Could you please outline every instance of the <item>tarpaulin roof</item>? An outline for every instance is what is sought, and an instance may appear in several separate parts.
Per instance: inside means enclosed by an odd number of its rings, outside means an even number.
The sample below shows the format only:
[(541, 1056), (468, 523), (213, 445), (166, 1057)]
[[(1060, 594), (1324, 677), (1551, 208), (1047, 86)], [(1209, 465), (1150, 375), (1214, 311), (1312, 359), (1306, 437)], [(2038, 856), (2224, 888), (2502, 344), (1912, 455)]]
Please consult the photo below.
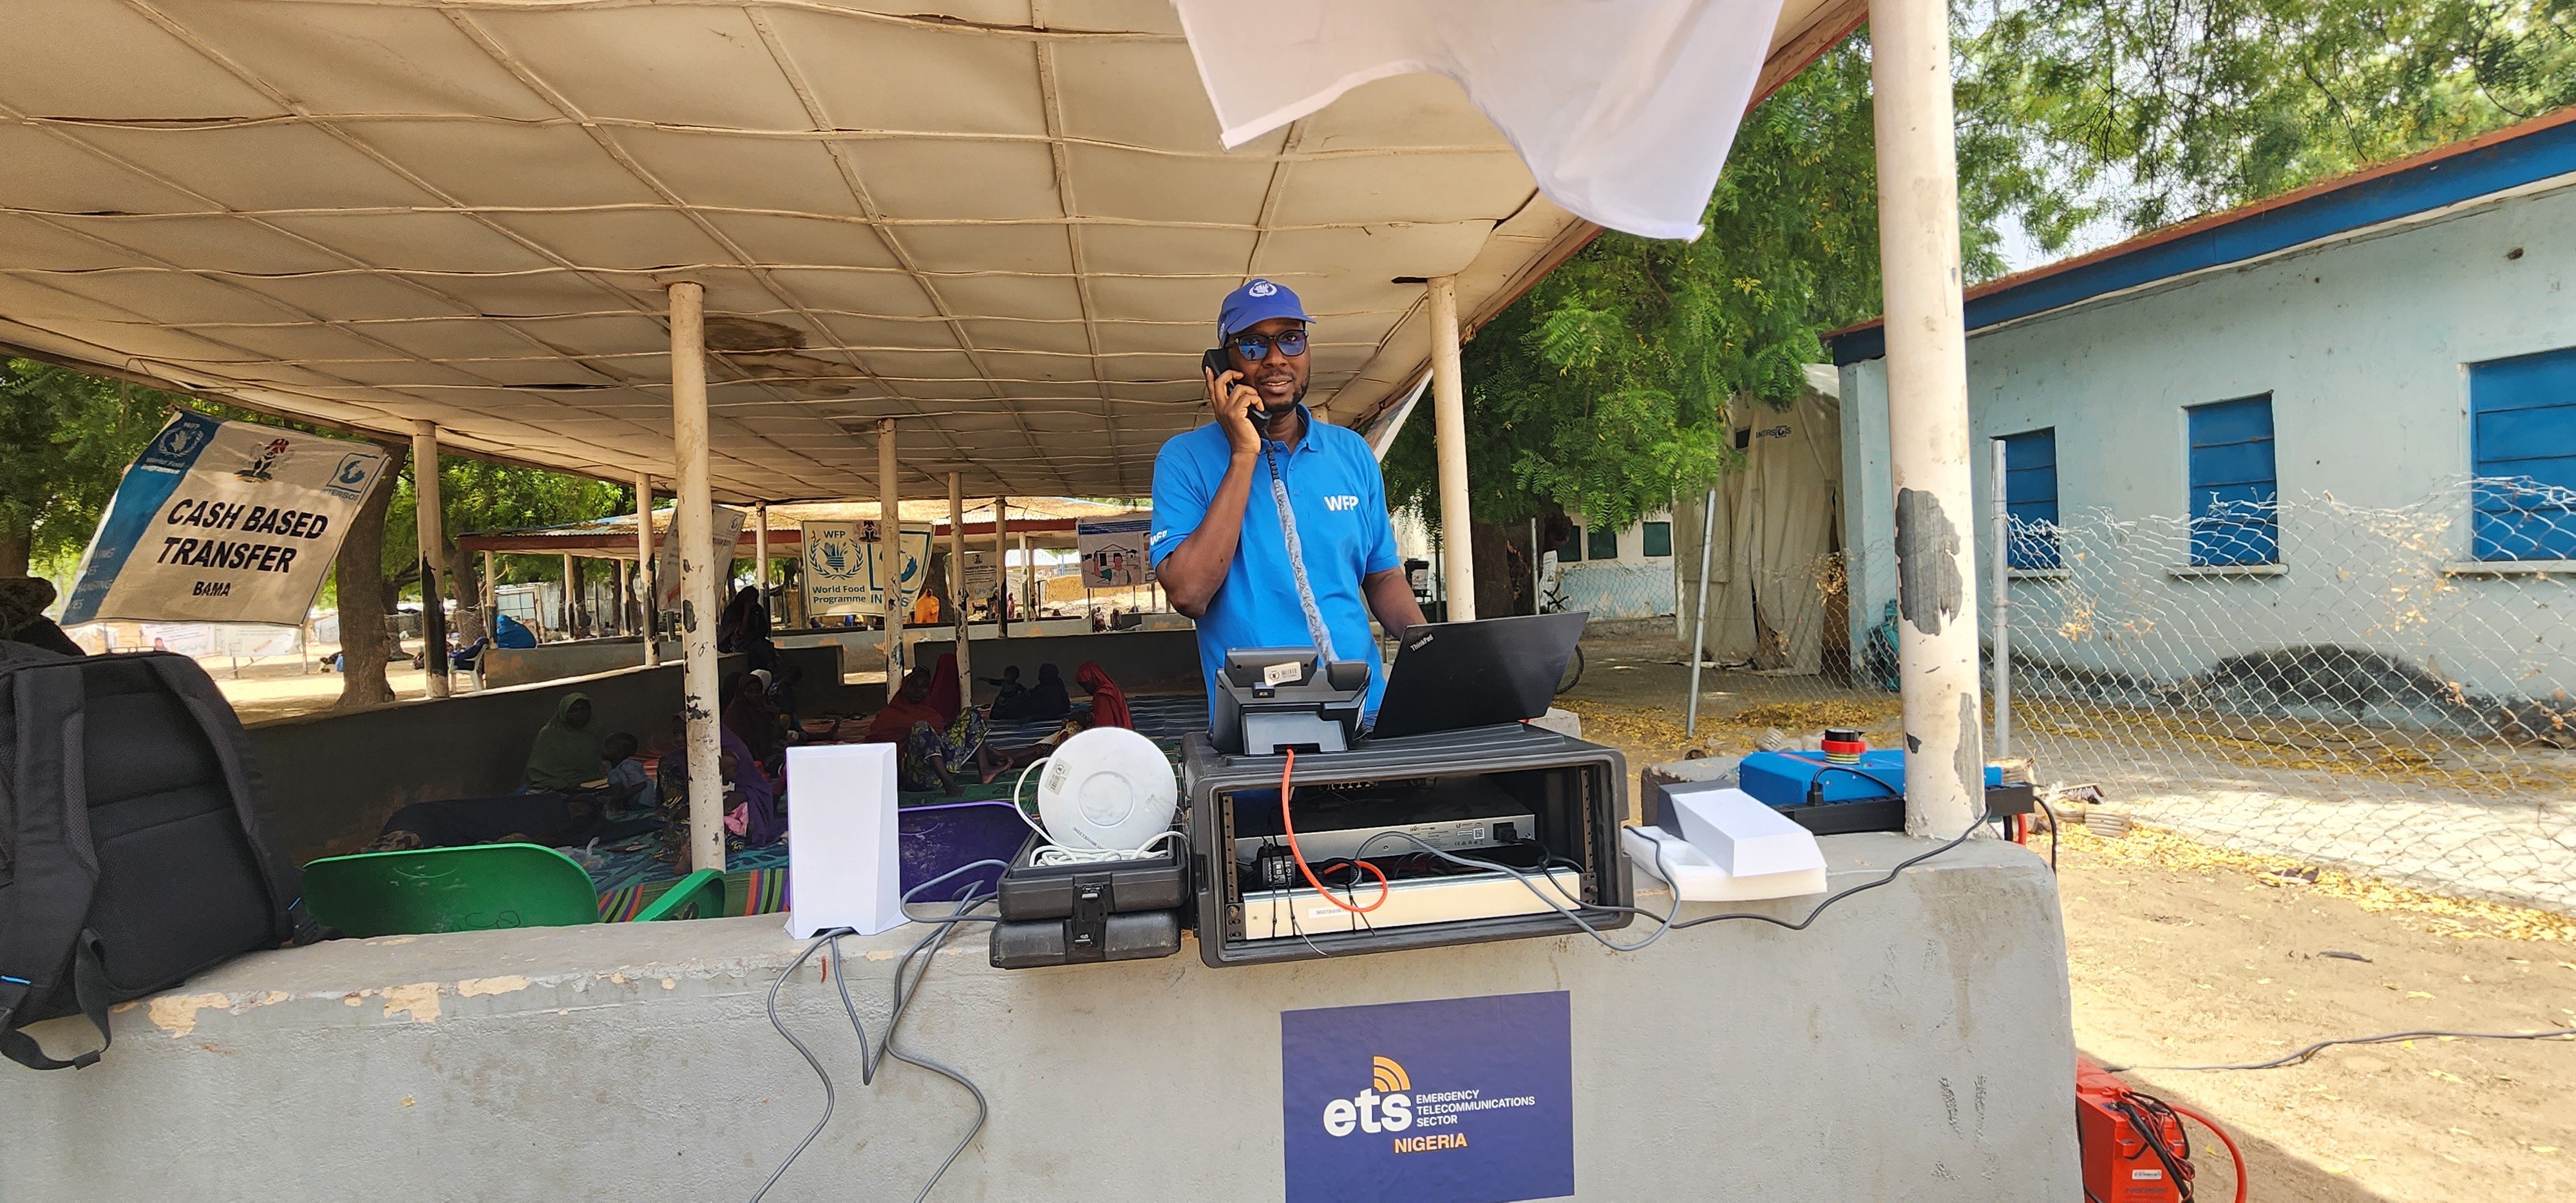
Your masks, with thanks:
[[(733, 0), (19, 0), (0, 100), (0, 346), (222, 396), (274, 413), (384, 435), (432, 419), (452, 450), (616, 479), (673, 472), (664, 287), (683, 278), (706, 284), (714, 485), (721, 500), (835, 498), (875, 493), (875, 419), (898, 418), (906, 491), (942, 492), (952, 471), (976, 494), (1140, 495), (1160, 441), (1201, 421), (1198, 351), (1212, 343), (1215, 300), (1249, 274), (1294, 286), (1318, 318), (1313, 401), (1335, 422), (1358, 425), (1417, 382), (1430, 358), (1422, 277), (1456, 273), (1466, 320), (1487, 318), (1595, 232), (1539, 196), (1520, 160), (1449, 80), (1422, 74), (1383, 79), (1229, 153), (1171, 9), (1160, 0)], [(1759, 90), (1776, 86), (1861, 19), (1862, 0), (1789, 0)]]

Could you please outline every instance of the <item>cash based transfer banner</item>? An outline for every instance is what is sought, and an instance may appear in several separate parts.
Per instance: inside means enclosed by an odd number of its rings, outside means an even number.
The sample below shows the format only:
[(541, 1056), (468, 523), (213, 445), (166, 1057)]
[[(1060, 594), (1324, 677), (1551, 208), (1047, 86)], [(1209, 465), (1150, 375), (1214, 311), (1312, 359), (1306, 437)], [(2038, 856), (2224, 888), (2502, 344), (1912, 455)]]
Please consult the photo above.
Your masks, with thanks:
[(1284, 1154), (1287, 1203), (1340, 1203), (1352, 1200), (1440, 1200), (1444, 1203), (1508, 1203), (1573, 1195), (1574, 1184), (1569, 993), (1560, 991), (1282, 1012)]
[(389, 455), (374, 445), (182, 412), (171, 419), (122, 479), (85, 557), (61, 620), (66, 627), (107, 618), (301, 624), (332, 563), (350, 521), (383, 471)]

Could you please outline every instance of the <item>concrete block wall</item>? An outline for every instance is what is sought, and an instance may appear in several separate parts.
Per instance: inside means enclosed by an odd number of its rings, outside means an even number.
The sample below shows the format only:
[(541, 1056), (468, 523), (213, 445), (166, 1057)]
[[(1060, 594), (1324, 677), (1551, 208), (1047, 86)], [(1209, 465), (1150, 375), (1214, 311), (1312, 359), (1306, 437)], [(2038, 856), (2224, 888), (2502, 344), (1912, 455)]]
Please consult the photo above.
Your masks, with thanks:
[[(1171, 959), (1014, 972), (990, 969), (979, 930), (941, 952), (899, 1041), (968, 1074), (990, 1098), (991, 1121), (937, 1188), (938, 1201), (1279, 1199), (1283, 1193), (1282, 1010), (1564, 989), (1571, 995), (1576, 1198), (1804, 1203), (1874, 1200), (2064, 1203), (2079, 1196), (2070, 1108), (2073, 1050), (2058, 894), (2043, 862), (2020, 846), (1978, 840), (1837, 907), (1804, 933), (1735, 922), (1675, 932), (1642, 953), (1615, 954), (1574, 936), (1212, 971), (1187, 947)], [(99, 1066), (76, 1073), (0, 1073), (0, 1106), (36, 1121), (0, 1125), (9, 1198), (404, 1198), (529, 1200), (747, 1197), (822, 1113), (821, 1087), (764, 1016), (764, 997), (798, 948), (766, 917), (388, 938), (253, 954), (115, 1014), (116, 1043)], [(859, 1085), (858, 1048), (835, 994), (811, 962), (781, 991), (780, 1018), (823, 1058), (841, 1092), (833, 1121), (770, 1197), (909, 1199), (974, 1117), (964, 1090), (923, 1070), (888, 1060), (872, 1088)], [(882, 1037), (894, 959), (924, 928), (844, 941), (850, 984), (872, 1040)], [(1825, 839), (1837, 891), (1871, 880), (1926, 845), (1891, 834)], [(78, 1021), (50, 1021), (34, 1033), (59, 1053), (87, 1045)], [(1811, 899), (1745, 907), (1797, 916)]]

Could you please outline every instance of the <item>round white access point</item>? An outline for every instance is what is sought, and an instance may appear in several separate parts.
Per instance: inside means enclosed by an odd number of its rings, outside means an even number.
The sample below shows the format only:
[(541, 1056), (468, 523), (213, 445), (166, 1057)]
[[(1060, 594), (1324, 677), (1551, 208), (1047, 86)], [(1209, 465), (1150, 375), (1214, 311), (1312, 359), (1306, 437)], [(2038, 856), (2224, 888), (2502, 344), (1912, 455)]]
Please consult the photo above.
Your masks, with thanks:
[(1133, 849), (1169, 829), (1177, 804), (1177, 785), (1168, 758), (1151, 740), (1129, 729), (1104, 727), (1085, 730), (1066, 739), (1048, 760), (1037, 789), (1038, 815), (1053, 840), (1066, 848)]

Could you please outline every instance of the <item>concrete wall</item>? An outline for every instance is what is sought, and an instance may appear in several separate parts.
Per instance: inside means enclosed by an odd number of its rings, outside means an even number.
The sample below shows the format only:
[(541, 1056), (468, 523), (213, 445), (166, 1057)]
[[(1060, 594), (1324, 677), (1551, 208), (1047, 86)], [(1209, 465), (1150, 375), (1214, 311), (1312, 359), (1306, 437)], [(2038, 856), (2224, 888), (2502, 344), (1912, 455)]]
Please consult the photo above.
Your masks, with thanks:
[[(2285, 505), (2329, 494), (2341, 505), (2399, 508), (2443, 497), (2448, 559), (2470, 559), (2467, 495), (2453, 487), (2471, 473), (2466, 364), (2576, 345), (2576, 310), (2566, 286), (2576, 274), (2576, 188), (2560, 187), (2101, 300), (1973, 335), (1968, 344), (1979, 564), (1991, 564), (1988, 437), (2055, 427), (2061, 512), (2068, 522), (2098, 511), (2129, 521), (2188, 515), (2185, 407), (2269, 392), (2273, 400), (2279, 490)], [(2344, 548), (2301, 545), (2284, 519), (2281, 576), (2156, 579), (2157, 603), (2209, 619), (2188, 636), (2192, 655), (2204, 661), (2317, 638), (2293, 635), (2306, 616), (2353, 605)], [(1845, 498), (1853, 534), (1852, 617), (1856, 639), (1895, 594), (1884, 359), (1843, 367)], [(2448, 670), (2523, 650), (2476, 647), (2480, 630), (2521, 630), (2532, 618), (2469, 606), (2427, 649)], [(2501, 606), (2532, 604), (2524, 582), (2455, 577), (2446, 583)], [(2013, 586), (2016, 607), (2046, 605), (2046, 591), (2027, 579)], [(2361, 644), (2367, 623), (2354, 622), (2351, 643)], [(2510, 679), (2471, 684), (2509, 690)]]
[[(486, 687), (499, 688), (618, 671), (643, 665), (643, 641), (639, 638), (607, 638), (542, 644), (528, 649), (490, 648), (483, 653), (482, 672)], [(666, 643), (665, 655), (676, 655), (676, 646)]]
[[(592, 698), (595, 724), (604, 732), (630, 731), (647, 743), (665, 737), (681, 707), (681, 667), (675, 662), (651, 669), (637, 668), (528, 686), (464, 693), (441, 701), (417, 700), (351, 713), (318, 713), (254, 725), (247, 730), (263, 779), (261, 814), (268, 832), (297, 863), (356, 850), (374, 837), (394, 811), (413, 801), (506, 794), (518, 786), (536, 731), (551, 719), (562, 695), (579, 691)], [(739, 655), (721, 659), (726, 674), (742, 670)]]
[[(1571, 993), (1577, 1197), (1604, 1200), (2067, 1202), (2076, 1198), (2068, 986), (2056, 889), (2042, 862), (2018, 846), (1979, 840), (1842, 905), (1804, 933), (1733, 923), (1676, 932), (1641, 954), (1615, 955), (1577, 937), (1211, 971), (1188, 949), (1167, 960), (1004, 973), (987, 966), (983, 931), (970, 929), (942, 956), (902, 1029), (901, 1046), (965, 1071), (991, 1099), (991, 1121), (937, 1188), (939, 1201), (1278, 1199), (1282, 1195), (1281, 1010), (1544, 990)], [(821, 1087), (763, 1016), (763, 996), (796, 950), (773, 917), (391, 938), (251, 955), (116, 1016), (117, 1041), (99, 1066), (76, 1073), (0, 1075), (0, 1104), (35, 1121), (0, 1125), (11, 1198), (410, 1198), (528, 1200), (746, 1197), (822, 1113)], [(873, 1088), (860, 1086), (857, 1047), (835, 996), (810, 962), (783, 992), (780, 1014), (829, 1067), (841, 1092), (833, 1121), (771, 1197), (909, 1199), (974, 1117), (964, 1090), (921, 1069), (888, 1060)], [(845, 942), (852, 988), (872, 1039), (881, 1035), (894, 954), (924, 933), (911, 927)], [(1923, 845), (1887, 834), (1826, 839), (1836, 890), (1859, 884)], [(59, 1020), (34, 1029), (56, 1051), (77, 1047), (86, 1030)]]

